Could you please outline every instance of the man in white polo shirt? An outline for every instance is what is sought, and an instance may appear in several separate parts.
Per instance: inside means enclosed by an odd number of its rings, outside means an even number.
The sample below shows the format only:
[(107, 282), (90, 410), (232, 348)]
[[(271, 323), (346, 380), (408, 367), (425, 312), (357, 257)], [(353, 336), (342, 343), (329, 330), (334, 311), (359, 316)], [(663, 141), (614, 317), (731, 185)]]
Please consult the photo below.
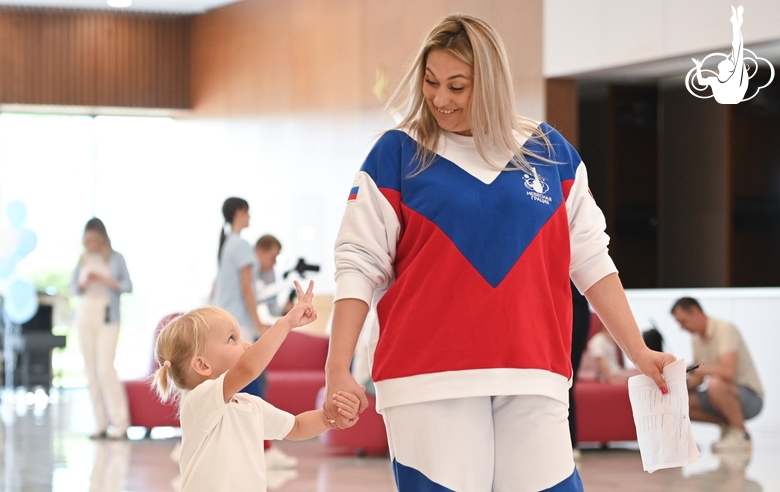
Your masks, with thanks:
[[(745, 429), (744, 421), (754, 417), (762, 410), (764, 392), (750, 354), (737, 328), (731, 323), (711, 318), (705, 315), (699, 303), (694, 298), (684, 297), (676, 301), (671, 310), (672, 314), (683, 329), (693, 334), (693, 362), (702, 365), (688, 376), (688, 383), (691, 420), (715, 423), (724, 428), (721, 440), (713, 445), (713, 452), (746, 452), (752, 449), (750, 438)], [(706, 379), (706, 386), (702, 386)]]

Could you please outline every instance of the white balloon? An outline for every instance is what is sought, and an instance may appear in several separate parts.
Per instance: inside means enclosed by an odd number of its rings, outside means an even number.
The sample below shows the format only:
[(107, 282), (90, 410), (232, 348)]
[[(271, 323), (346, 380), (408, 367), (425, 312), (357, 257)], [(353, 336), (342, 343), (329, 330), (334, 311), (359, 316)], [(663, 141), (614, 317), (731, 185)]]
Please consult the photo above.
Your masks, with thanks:
[(0, 258), (9, 258), (14, 255), (19, 245), (19, 233), (16, 228), (10, 225), (0, 226)]

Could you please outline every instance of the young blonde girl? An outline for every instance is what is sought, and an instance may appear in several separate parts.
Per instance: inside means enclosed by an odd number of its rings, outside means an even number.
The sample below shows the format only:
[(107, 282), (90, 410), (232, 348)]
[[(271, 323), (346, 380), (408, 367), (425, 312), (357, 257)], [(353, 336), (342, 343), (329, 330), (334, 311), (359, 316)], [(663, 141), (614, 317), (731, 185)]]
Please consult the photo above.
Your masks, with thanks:
[[(253, 345), (241, 340), (241, 330), (235, 318), (225, 310), (215, 307), (198, 308), (173, 320), (160, 332), (154, 354), (161, 367), (155, 372), (154, 383), (162, 400), (180, 399), (180, 414), (183, 438), (180, 463), (182, 492), (227, 490), (234, 491), (266, 491), (263, 439), (308, 439), (336, 427), (335, 420), (327, 419), (321, 410), (308, 411), (296, 416), (278, 409), (259, 398), (239, 391), (258, 376), (266, 367), (291, 330), (316, 320), (316, 312), (311, 304), (313, 283), (309, 284), (305, 295), (296, 281), (296, 287), (300, 301), (289, 313), (279, 320)], [(353, 394), (340, 392), (331, 397), (340, 414), (354, 424), (357, 420), (359, 401)]]

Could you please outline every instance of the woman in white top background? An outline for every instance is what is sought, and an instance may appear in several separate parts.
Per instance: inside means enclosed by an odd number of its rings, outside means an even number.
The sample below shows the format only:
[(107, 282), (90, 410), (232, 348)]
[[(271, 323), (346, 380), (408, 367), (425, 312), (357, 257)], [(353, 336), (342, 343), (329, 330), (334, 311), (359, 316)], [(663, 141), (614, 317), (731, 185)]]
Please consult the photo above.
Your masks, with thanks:
[(92, 438), (124, 439), (129, 425), (128, 405), (125, 392), (118, 380), (114, 366), (120, 321), (120, 295), (132, 291), (132, 285), (124, 257), (113, 249), (104, 224), (99, 218), (92, 218), (86, 224), (83, 237), (84, 251), (75, 269), (71, 283), (71, 292), (82, 297), (76, 316), (81, 351), (84, 359), (88, 388), (93, 405), (96, 427)]

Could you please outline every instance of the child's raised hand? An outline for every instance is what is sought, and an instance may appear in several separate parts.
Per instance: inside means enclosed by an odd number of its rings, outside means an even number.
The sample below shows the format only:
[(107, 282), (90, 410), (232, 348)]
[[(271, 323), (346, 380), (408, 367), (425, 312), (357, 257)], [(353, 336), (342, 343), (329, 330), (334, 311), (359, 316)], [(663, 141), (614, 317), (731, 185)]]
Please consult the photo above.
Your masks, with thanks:
[(304, 293), (301, 286), (297, 280), (295, 280), (294, 283), (297, 292), (297, 296), (298, 302), (302, 302), (311, 304), (314, 296), (313, 291), (313, 280), (310, 280), (308, 287), (306, 292)]
[(288, 313), (285, 317), (288, 319), (292, 327), (297, 327), (305, 325), (312, 322), (317, 319), (317, 314), (311, 302), (313, 298), (313, 281), (310, 281), (307, 291), (304, 293), (299, 283), (294, 281), (299, 301)]
[(344, 428), (352, 427), (358, 420), (360, 402), (359, 398), (351, 393), (340, 391), (333, 395), (333, 403), (336, 407), (340, 415), (347, 419), (347, 424)]

